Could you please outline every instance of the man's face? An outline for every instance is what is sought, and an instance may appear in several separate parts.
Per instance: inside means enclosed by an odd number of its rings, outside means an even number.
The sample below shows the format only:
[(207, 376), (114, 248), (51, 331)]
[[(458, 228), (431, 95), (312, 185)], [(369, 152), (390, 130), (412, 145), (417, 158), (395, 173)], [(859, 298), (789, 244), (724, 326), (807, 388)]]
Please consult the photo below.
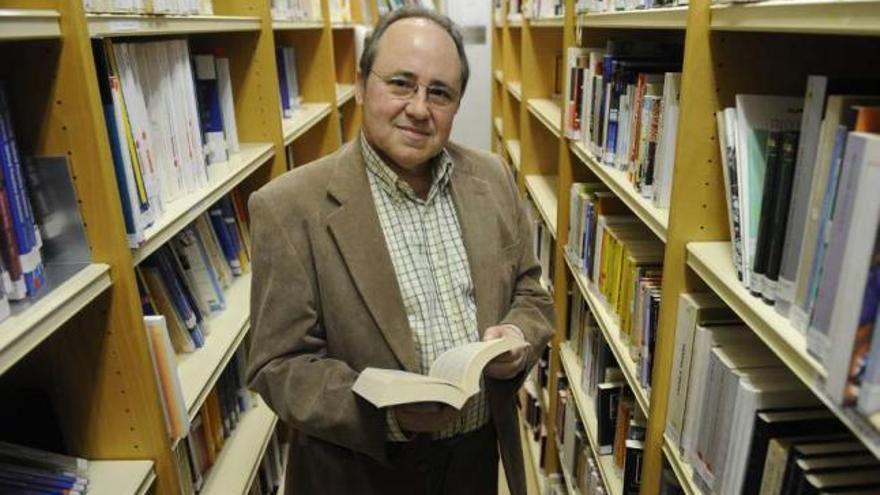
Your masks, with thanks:
[[(460, 93), (461, 65), (453, 40), (442, 28), (431, 21), (421, 18), (410, 18), (398, 21), (390, 26), (379, 41), (371, 74), (358, 74), (358, 100), (364, 105), (363, 130), (367, 139), (392, 165), (412, 172), (437, 154), (448, 141)], [(448, 89), (453, 99), (449, 105), (441, 106), (431, 103), (426, 86), (437, 90)], [(404, 81), (416, 82), (420, 86), (411, 98), (396, 96), (394, 84)]]

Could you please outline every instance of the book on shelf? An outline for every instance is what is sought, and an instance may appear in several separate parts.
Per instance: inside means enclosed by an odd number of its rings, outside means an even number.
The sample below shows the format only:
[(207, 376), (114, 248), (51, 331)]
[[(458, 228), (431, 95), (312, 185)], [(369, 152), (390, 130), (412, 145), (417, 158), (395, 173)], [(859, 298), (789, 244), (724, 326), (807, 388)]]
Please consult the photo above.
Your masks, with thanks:
[(10, 96), (6, 84), (0, 80), (0, 227), (0, 255), (0, 321), (10, 315), (8, 301), (20, 301), (40, 294), (46, 281), (46, 276), (41, 252), (42, 238), (35, 218), (25, 171), (16, 136)]
[(360, 373), (352, 388), (355, 393), (379, 408), (415, 403), (438, 402), (460, 409), (468, 399), (479, 391), (483, 369), (493, 359), (501, 354), (521, 348), (525, 345), (522, 340), (507, 337), (481, 342), (472, 342), (447, 351), (438, 356), (426, 375), (391, 369), (367, 368)]
[(281, 103), (282, 117), (287, 118), (292, 117), (294, 110), (300, 107), (301, 103), (296, 62), (295, 46), (280, 46), (276, 48), (276, 65), (278, 73)]
[(149, 316), (144, 317), (145, 327), (150, 355), (155, 374), (166, 423), (166, 428), (171, 439), (175, 442), (183, 438), (187, 433), (190, 426), (187, 408), (184, 400), (173, 349), (164, 316)]
[(333, 23), (347, 23), (352, 21), (351, 8), (349, 0), (329, 0), (328, 5), (330, 17), (330, 21)]
[(320, 0), (272, 0), (271, 5), (271, 10), (273, 19), (280, 20), (308, 21), (321, 21), (322, 17)]
[(529, 4), (526, 13), (528, 17), (534, 20), (550, 18), (558, 18), (563, 15), (564, 3), (562, 0), (532, 0)]
[[(239, 149), (233, 97), (229, 69), (229, 59), (211, 54), (195, 54), (193, 58), (197, 101), (201, 127), (201, 133), (205, 156), (208, 164), (217, 164), (227, 162), (231, 154)], [(219, 167), (208, 167), (209, 172), (223, 169)], [(213, 181), (217, 177), (208, 177)]]

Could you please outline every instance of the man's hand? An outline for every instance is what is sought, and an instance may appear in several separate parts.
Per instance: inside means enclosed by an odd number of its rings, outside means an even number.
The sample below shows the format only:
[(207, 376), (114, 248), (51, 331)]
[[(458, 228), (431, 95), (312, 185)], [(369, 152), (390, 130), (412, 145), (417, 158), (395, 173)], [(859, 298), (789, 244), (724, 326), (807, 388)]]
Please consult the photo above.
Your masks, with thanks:
[(435, 402), (405, 404), (391, 408), (400, 426), (405, 432), (416, 433), (429, 433), (438, 431), (444, 428), (452, 421), (458, 417), (459, 411), (449, 405)]
[[(504, 380), (512, 378), (522, 371), (526, 361), (528, 347), (522, 347), (512, 351), (508, 351), (498, 356), (488, 363), (484, 370), (485, 375), (495, 379)], [(491, 340), (503, 337), (511, 337), (525, 341), (522, 332), (517, 328), (511, 325), (500, 325), (487, 328), (483, 337), (483, 341)]]

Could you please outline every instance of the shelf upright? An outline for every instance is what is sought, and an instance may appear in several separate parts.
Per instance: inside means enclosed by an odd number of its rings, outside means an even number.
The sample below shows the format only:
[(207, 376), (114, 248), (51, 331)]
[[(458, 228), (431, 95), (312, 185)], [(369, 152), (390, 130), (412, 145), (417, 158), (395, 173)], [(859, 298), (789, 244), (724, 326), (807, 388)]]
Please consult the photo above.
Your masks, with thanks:
[(686, 245), (689, 241), (721, 238), (726, 235), (726, 216), (723, 183), (715, 126), (714, 108), (718, 108), (718, 98), (715, 89), (715, 67), (710, 49), (709, 16), (710, 0), (693, 0), (689, 7), (685, 40), (680, 112), (670, 210), (677, 213), (669, 216), (663, 271), (660, 322), (655, 348), (655, 357), (642, 478), (642, 494), (659, 492), (663, 462), (662, 450), (674, 346), (677, 309), (679, 294), (697, 289), (696, 279), (686, 269)]
[(23, 365), (49, 394), (54, 404), (64, 405), (58, 421), (68, 452), (91, 459), (153, 459), (155, 463), (157, 493), (174, 493), (178, 484), (177, 468), (171, 453), (144, 330), (130, 252), (127, 242), (99, 92), (87, 21), (81, 1), (37, 0), (1, 0), (0, 8), (51, 8), (59, 13), (60, 43), (45, 44), (3, 55), (14, 59), (3, 61), (20, 70), (32, 71), (33, 77), (20, 89), (26, 101), (17, 100), (16, 105), (35, 104), (29, 111), (16, 113), (23, 135), (34, 140), (26, 144), (27, 149), (39, 155), (66, 156), (80, 203), (79, 207), (91, 249), (92, 261), (109, 265), (112, 283), (102, 296), (94, 300), (35, 351)]

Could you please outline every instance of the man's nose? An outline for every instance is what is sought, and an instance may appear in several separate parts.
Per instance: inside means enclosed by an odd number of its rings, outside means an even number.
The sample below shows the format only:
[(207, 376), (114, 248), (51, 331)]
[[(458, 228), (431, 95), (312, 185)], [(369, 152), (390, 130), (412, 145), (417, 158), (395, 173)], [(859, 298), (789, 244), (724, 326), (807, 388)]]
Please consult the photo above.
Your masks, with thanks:
[(406, 107), (407, 114), (414, 119), (423, 120), (429, 118), (430, 114), (427, 102), (427, 88), (419, 87), (410, 99)]

